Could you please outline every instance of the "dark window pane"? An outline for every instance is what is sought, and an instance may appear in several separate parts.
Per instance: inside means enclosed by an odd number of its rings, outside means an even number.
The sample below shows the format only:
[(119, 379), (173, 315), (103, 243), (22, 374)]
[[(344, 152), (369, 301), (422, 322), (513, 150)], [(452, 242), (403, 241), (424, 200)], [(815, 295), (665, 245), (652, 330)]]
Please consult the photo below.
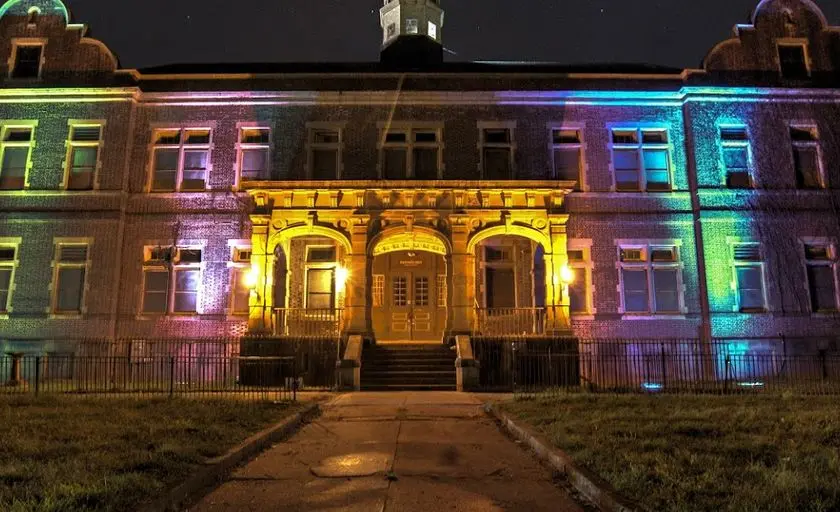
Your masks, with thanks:
[(638, 150), (614, 150), (614, 167), (616, 171), (623, 170), (639, 170), (639, 159)]
[(654, 283), (654, 296), (656, 312), (679, 312), (679, 295), (677, 274), (677, 270), (667, 269), (657, 269), (653, 271)]
[(3, 153), (2, 169), (0, 167), (0, 189), (7, 190), (23, 190), (25, 182), (26, 169), (30, 148), (26, 147), (24, 148), (6, 148)]
[(779, 45), (778, 50), (780, 62), (781, 73), (784, 78), (803, 79), (808, 77), (808, 67), (806, 61), (804, 45)]
[(433, 131), (422, 131), (420, 132), (414, 132), (414, 138), (415, 142), (420, 143), (433, 143), (437, 142), (437, 133)]
[(83, 126), (74, 127), (72, 131), (72, 140), (78, 142), (98, 142), (100, 139), (101, 131), (101, 127), (97, 126), (91, 126), (89, 127)]
[(744, 310), (750, 310), (765, 309), (763, 283), (760, 266), (751, 266), (749, 267), (737, 267), (736, 272), (739, 296), (740, 307)]
[(312, 153), (312, 179), (319, 180), (333, 180), (338, 178), (338, 149), (314, 149)]
[(407, 149), (399, 149), (388, 148), (384, 149), (383, 164), (383, 179), (402, 180), (406, 179), (407, 175), (406, 165), (407, 161)]
[(727, 171), (746, 171), (748, 168), (748, 150), (746, 146), (738, 146), (734, 147), (727, 147), (723, 149), (723, 156), (725, 167)]
[(796, 175), (797, 187), (802, 188), (820, 188), (818, 158), (816, 148), (810, 147), (794, 147), (793, 151)]
[(43, 47), (39, 46), (18, 46), (17, 49), (14, 68), (12, 74), (12, 78), (35, 78), (39, 77)]
[(586, 287), (585, 277), (581, 269), (577, 274), (575, 281), (569, 285), (570, 305), (570, 309), (572, 313), (583, 313), (587, 312)]
[(836, 300), (835, 279), (833, 267), (828, 265), (810, 265), (807, 267), (808, 275), (808, 281), (813, 311), (835, 311), (837, 308)]
[(484, 179), (493, 180), (508, 180), (512, 179), (510, 152), (510, 148), (485, 148), (483, 152), (484, 175)]
[(5, 312), (7, 309), (8, 302), (11, 284), (12, 268), (8, 267), (0, 267), (0, 311)]
[(241, 142), (245, 144), (268, 144), (270, 139), (270, 129), (248, 128), (243, 128), (241, 132)]
[(486, 268), (486, 295), (488, 308), (512, 308), (516, 307), (515, 300), (515, 274), (513, 269)]
[(721, 127), (720, 132), (721, 140), (726, 141), (734, 142), (746, 141), (748, 140), (748, 136), (746, 128), (740, 127)]
[(492, 144), (508, 144), (511, 140), (510, 135), (510, 131), (507, 129), (484, 129), (484, 142)]
[(242, 150), (242, 158), (241, 181), (267, 179), (268, 149), (260, 148), (262, 149), (246, 149)]
[(336, 262), (336, 247), (309, 247), (307, 255), (307, 262)]
[(667, 144), (668, 141), (667, 132), (663, 131), (642, 131), (642, 142), (646, 144)]
[(143, 312), (150, 313), (165, 313), (167, 310), (167, 302), (169, 275), (168, 271), (146, 271), (144, 274), (144, 289)]
[(58, 272), (57, 297), (56, 310), (59, 312), (81, 312), (85, 272), (85, 268), (60, 268)]
[(580, 166), (581, 154), (581, 150), (577, 148), (572, 149), (556, 149), (554, 152), (555, 174), (555, 178), (559, 180), (569, 181), (573, 181), (577, 182), (579, 180), (581, 165)]
[(623, 269), (622, 274), (624, 293), (625, 312), (649, 312), (649, 302), (647, 282), (647, 271), (643, 270), (635, 270)]
[(637, 131), (633, 130), (614, 130), (613, 133), (613, 143), (618, 144), (638, 144), (638, 135)]
[(421, 180), (434, 180), (438, 179), (438, 148), (414, 148), (414, 178)]
[(335, 144), (339, 143), (340, 139), (339, 132), (335, 130), (314, 130), (312, 135), (314, 143), (323, 144)]
[(247, 314), (249, 311), (250, 289), (245, 285), (245, 276), (249, 271), (246, 269), (235, 269), (233, 273), (233, 278), (234, 282), (232, 283), (233, 289), (232, 309), (235, 314)]

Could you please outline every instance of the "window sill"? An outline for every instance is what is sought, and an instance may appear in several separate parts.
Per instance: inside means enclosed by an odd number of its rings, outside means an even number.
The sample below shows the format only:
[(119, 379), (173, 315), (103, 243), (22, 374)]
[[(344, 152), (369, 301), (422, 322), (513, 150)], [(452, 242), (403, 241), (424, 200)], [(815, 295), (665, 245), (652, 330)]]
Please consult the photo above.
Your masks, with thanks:
[(574, 314), (575, 313), (571, 314), (571, 321), (590, 321), (595, 320), (595, 315), (593, 314), (586, 313)]
[(51, 319), (65, 319), (63, 320), (72, 319), (83, 319), (85, 314), (79, 313), (49, 313), (48, 318)]
[(683, 320), (687, 319), (686, 314), (632, 314), (624, 313), (620, 316), (622, 320)]
[(767, 314), (770, 312), (766, 309), (762, 308), (763, 309), (738, 309), (734, 312), (744, 314)]

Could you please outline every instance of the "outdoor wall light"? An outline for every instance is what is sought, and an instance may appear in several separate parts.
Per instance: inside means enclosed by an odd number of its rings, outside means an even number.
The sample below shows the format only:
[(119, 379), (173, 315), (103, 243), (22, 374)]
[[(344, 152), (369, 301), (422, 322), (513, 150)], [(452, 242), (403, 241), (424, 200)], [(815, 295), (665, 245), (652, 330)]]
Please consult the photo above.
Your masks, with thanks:
[(340, 266), (336, 268), (336, 288), (339, 290), (343, 289), (346, 283), (349, 276), (349, 270), (344, 267)]
[(258, 273), (255, 269), (251, 268), (248, 272), (244, 274), (243, 279), (243, 284), (249, 289), (254, 290), (257, 286), (259, 281), (259, 277)]
[(564, 285), (568, 285), (572, 284), (575, 280), (575, 274), (573, 270), (569, 267), (564, 265), (560, 271), (560, 279)]

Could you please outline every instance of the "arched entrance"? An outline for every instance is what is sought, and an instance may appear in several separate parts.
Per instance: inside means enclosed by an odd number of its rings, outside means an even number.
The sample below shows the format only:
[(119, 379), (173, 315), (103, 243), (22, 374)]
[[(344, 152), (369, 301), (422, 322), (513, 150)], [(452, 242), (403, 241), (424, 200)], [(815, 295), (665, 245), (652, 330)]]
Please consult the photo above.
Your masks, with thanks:
[(385, 233), (372, 243), (371, 302), (371, 318), (375, 336), (378, 342), (442, 342), (447, 322), (448, 285), (447, 266), (444, 256), (449, 252), (447, 242), (436, 233), (429, 231), (396, 232)]

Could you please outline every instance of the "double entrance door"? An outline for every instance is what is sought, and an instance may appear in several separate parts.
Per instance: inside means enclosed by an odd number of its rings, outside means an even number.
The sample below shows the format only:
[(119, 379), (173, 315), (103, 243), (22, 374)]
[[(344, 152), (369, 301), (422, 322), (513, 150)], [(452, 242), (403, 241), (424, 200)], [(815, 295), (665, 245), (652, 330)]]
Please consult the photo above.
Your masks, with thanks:
[(445, 269), (441, 257), (432, 253), (414, 252), (397, 252), (380, 256), (374, 261), (373, 292), (373, 307), (372, 316), (377, 339), (395, 341), (441, 341), (446, 315), (445, 304), (442, 300), (446, 291), (440, 287), (445, 286)]

